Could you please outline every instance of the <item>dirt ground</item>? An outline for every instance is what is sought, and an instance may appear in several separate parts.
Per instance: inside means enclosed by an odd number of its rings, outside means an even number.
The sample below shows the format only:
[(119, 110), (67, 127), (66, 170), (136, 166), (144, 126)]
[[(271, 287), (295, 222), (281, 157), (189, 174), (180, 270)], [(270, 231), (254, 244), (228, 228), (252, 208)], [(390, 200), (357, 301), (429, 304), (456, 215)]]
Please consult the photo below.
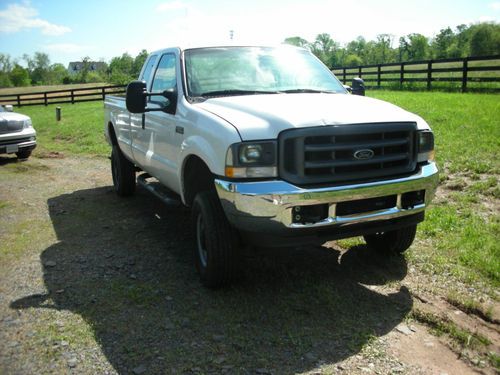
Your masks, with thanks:
[[(230, 288), (214, 291), (201, 288), (191, 259), (192, 239), (188, 209), (167, 207), (139, 187), (135, 197), (120, 199), (112, 192), (109, 163), (106, 159), (55, 155), (44, 159), (32, 158), (24, 162), (8, 157), (0, 157), (0, 212), (3, 224), (0, 229), (0, 374), (168, 374), (172, 373), (283, 374), (495, 374), (495, 369), (487, 359), (488, 353), (499, 353), (500, 341), (497, 308), (493, 301), (493, 316), (486, 320), (452, 306), (443, 297), (444, 283), (440, 283), (440, 276), (421, 272), (401, 257), (385, 259), (361, 245), (345, 249), (333, 241), (324, 245), (276, 250), (254, 249), (245, 253), (245, 266), (239, 281)], [(454, 332), (433, 323), (427, 316), (437, 317), (455, 330), (477, 334), (489, 341), (479, 348), (459, 346), (453, 339)]]

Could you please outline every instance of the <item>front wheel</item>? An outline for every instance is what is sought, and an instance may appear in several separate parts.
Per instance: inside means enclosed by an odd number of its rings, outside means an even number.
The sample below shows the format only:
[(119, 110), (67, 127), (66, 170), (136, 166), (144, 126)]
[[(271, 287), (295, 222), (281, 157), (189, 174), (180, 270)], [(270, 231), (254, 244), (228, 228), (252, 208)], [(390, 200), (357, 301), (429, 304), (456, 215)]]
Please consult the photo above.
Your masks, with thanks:
[(417, 224), (410, 226), (391, 231), (372, 234), (363, 236), (369, 247), (379, 252), (389, 254), (402, 254), (410, 247), (414, 240), (416, 233)]
[(112, 149), (111, 160), (111, 164), (112, 174), (114, 189), (119, 196), (128, 196), (132, 195), (135, 191), (136, 184), (135, 167), (129, 160), (125, 158), (118, 145), (114, 145)]
[(28, 159), (30, 156), (32, 152), (31, 150), (23, 150), (16, 152), (16, 155), (18, 159)]
[(239, 259), (238, 249), (235, 231), (230, 225), (223, 211), (217, 195), (214, 191), (205, 191), (197, 194), (193, 204), (192, 213), (192, 221), (193, 231), (195, 235), (194, 254), (196, 267), (203, 285), (210, 288), (215, 288), (227, 285), (234, 279)]

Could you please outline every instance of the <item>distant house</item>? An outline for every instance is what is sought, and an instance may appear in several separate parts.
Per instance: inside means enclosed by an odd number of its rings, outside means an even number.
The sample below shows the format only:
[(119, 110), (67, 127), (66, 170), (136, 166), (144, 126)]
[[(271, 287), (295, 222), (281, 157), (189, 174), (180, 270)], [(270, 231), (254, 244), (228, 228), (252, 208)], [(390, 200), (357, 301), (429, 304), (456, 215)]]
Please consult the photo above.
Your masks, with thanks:
[[(84, 63), (80, 61), (76, 61), (78, 62), (70, 62), (68, 66), (68, 71), (70, 75), (76, 74), (80, 72), (83, 68), (84, 67)], [(88, 63), (90, 64), (89, 71), (95, 71), (106, 68), (106, 64), (103, 62), (96, 62), (92, 61)]]

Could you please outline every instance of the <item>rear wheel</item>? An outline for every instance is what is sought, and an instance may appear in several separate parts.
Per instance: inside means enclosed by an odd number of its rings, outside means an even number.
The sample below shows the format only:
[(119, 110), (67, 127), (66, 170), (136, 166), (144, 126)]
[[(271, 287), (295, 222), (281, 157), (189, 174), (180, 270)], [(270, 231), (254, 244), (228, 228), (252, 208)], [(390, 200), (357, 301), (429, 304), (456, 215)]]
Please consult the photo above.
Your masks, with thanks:
[(417, 224), (410, 226), (391, 231), (372, 234), (363, 236), (369, 247), (379, 252), (389, 254), (402, 254), (410, 247), (414, 240), (416, 233)]
[(32, 150), (23, 150), (16, 152), (16, 155), (18, 159), (28, 159), (30, 156), (32, 152)]
[(197, 194), (193, 203), (192, 216), (192, 221), (193, 231), (195, 235), (194, 254), (196, 267), (203, 285), (210, 288), (215, 288), (230, 284), (234, 279), (239, 259), (239, 253), (237, 243), (237, 237), (234, 230), (230, 225), (224, 213), (217, 195), (214, 191), (205, 191)]
[(128, 196), (132, 195), (135, 191), (136, 183), (135, 168), (133, 164), (127, 159), (125, 157), (117, 145), (114, 145), (112, 149), (111, 160), (111, 165), (114, 189), (119, 196)]

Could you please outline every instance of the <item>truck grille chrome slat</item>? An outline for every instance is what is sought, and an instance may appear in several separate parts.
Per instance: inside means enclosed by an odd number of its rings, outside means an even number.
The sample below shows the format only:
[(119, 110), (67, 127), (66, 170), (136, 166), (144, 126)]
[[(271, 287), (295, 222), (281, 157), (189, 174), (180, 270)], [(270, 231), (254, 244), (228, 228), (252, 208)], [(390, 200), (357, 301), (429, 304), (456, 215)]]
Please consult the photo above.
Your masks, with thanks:
[(0, 134), (4, 134), (14, 132), (19, 132), (23, 130), (24, 123), (23, 121), (13, 120), (0, 120)]
[(416, 123), (381, 123), (337, 125), (331, 126), (288, 130), (281, 133), (279, 137), (280, 161), (280, 176), (287, 181), (301, 186), (314, 184), (333, 183), (361, 182), (381, 177), (391, 177), (410, 173), (416, 169)]

